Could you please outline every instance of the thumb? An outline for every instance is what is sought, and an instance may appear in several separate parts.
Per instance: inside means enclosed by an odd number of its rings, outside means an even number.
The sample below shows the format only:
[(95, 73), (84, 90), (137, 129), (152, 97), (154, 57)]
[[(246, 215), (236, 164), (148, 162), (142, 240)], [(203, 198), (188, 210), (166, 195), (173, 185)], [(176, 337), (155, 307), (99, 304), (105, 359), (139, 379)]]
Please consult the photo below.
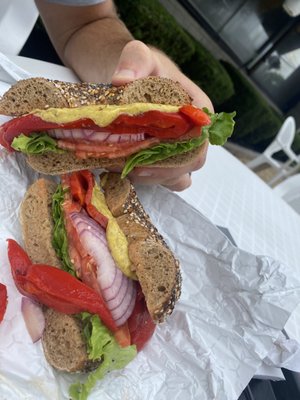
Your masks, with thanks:
[(155, 73), (156, 67), (157, 67), (156, 62), (157, 63), (155, 56), (151, 50), (143, 43), (137, 40), (133, 40), (125, 45), (121, 54), (118, 64), (114, 73), (112, 77), (112, 84), (117, 85), (121, 85), (132, 81), (139, 78), (143, 78)]

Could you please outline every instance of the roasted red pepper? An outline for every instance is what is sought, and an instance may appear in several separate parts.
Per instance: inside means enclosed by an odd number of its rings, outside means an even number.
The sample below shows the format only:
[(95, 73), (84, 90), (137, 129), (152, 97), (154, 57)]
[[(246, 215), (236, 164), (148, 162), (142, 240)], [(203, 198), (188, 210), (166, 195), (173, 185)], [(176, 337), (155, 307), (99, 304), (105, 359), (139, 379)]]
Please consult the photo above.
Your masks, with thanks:
[(156, 326), (151, 318), (148, 310), (146, 304), (144, 296), (139, 285), (138, 289), (135, 306), (133, 311), (127, 322), (131, 338), (131, 344), (135, 344), (138, 351), (142, 350), (142, 349), (153, 335)]
[(12, 274), (15, 284), (21, 294), (26, 295), (23, 289), (23, 281), (22, 277), (24, 277), (27, 273), (28, 269), (32, 263), (28, 255), (18, 243), (12, 239), (8, 239), (8, 258), (12, 267), (11, 270)]
[(0, 323), (3, 319), (6, 311), (7, 303), (7, 289), (5, 285), (1, 283), (0, 284)]
[(120, 115), (109, 127), (110, 127), (112, 133), (123, 133), (124, 127), (126, 128), (127, 132), (132, 133), (146, 132), (148, 135), (162, 139), (176, 139), (188, 132), (194, 125), (190, 119), (187, 116), (180, 113), (167, 113), (153, 110), (155, 111), (149, 111), (138, 115), (132, 116), (125, 114)]
[[(200, 127), (210, 123), (209, 117), (201, 110), (191, 105), (187, 105), (180, 108), (178, 113), (168, 113), (157, 111), (150, 111), (134, 116), (123, 114), (110, 124), (104, 128), (97, 125), (89, 118), (85, 118), (67, 123), (58, 123), (48, 122), (33, 114), (27, 114), (23, 116), (15, 118), (7, 122), (0, 127), (0, 144), (12, 152), (11, 144), (14, 138), (18, 136), (22, 133), (29, 136), (32, 132), (39, 132), (57, 128), (68, 129), (75, 129), (79, 128), (90, 129), (97, 131), (104, 131), (117, 134), (130, 133), (147, 133), (147, 135), (163, 140), (168, 139), (177, 139), (189, 132), (195, 125)], [(202, 133), (200, 129), (193, 131), (193, 136), (198, 136)]]
[(83, 170), (78, 172), (74, 172), (70, 174), (69, 179), (70, 191), (73, 199), (78, 202), (83, 206), (84, 206), (90, 217), (97, 221), (105, 230), (108, 222), (108, 218), (98, 211), (96, 207), (91, 203), (92, 197), (93, 189), (95, 185), (95, 180), (93, 174), (87, 170)]
[[(57, 268), (41, 264), (28, 264), (28, 256), (18, 244), (11, 238), (8, 242), (8, 253), (13, 277), (17, 286), (21, 293), (36, 300), (47, 306), (67, 314), (73, 314), (85, 311), (98, 315), (104, 324), (113, 332), (118, 330), (107, 307), (99, 294), (70, 274)], [(13, 251), (16, 251), (16, 258)]]
[(190, 118), (196, 126), (205, 126), (210, 124), (211, 122), (209, 115), (202, 110), (192, 105), (185, 105), (180, 108), (180, 112), (184, 114)]
[(71, 173), (67, 178), (67, 179), (66, 183), (69, 185), (70, 191), (72, 198), (82, 206), (84, 205), (85, 201), (86, 194), (87, 188), (85, 181), (80, 173)]
[(92, 218), (96, 221), (105, 229), (106, 229), (108, 222), (108, 218), (98, 211), (98, 209), (91, 203), (92, 199), (93, 190), (95, 185), (95, 180), (93, 175), (90, 171), (86, 170), (82, 171), (80, 171), (81, 175), (85, 180), (87, 184), (87, 190), (85, 199), (85, 203), (86, 209), (91, 218)]

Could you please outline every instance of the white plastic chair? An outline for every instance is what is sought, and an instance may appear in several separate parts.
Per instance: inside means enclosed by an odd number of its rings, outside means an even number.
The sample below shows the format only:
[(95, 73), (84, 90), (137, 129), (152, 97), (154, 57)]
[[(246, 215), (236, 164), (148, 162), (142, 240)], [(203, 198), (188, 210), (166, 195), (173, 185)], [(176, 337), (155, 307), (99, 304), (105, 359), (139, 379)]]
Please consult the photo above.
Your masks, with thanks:
[[(260, 165), (267, 163), (278, 170), (280, 171), (276, 176), (269, 181), (269, 184), (272, 184), (279, 180), (281, 177), (290, 175), (293, 171), (292, 164), (300, 164), (300, 157), (295, 154), (291, 148), (295, 136), (296, 130), (296, 125), (295, 120), (292, 116), (288, 116), (282, 125), (278, 133), (273, 141), (264, 151), (264, 152), (257, 157), (246, 164), (249, 168), (254, 169)], [(281, 163), (272, 156), (281, 150), (287, 155), (288, 159), (285, 163)]]
[(38, 17), (38, 11), (33, 0), (0, 0), (0, 51), (5, 54), (10, 55), (17, 55), (20, 51), (25, 43), (31, 32)]
[(299, 214), (300, 214), (300, 173), (289, 177), (285, 180), (273, 188), (274, 192), (276, 193), (282, 198)]

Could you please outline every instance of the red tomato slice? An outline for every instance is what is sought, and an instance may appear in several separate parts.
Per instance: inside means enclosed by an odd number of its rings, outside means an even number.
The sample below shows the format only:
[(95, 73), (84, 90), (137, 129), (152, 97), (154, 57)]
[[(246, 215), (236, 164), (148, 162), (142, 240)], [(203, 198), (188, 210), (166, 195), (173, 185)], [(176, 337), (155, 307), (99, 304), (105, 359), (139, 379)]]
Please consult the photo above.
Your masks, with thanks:
[(81, 280), (87, 285), (95, 290), (101, 297), (103, 299), (99, 283), (97, 277), (97, 265), (93, 257), (89, 255), (87, 255), (81, 259)]
[(7, 305), (7, 289), (5, 285), (1, 283), (0, 284), (0, 323), (3, 319), (6, 311)]
[(121, 153), (127, 153), (133, 151), (144, 149), (160, 142), (160, 140), (156, 138), (152, 138), (137, 142), (110, 143), (106, 142), (100, 143), (93, 143), (89, 142), (64, 140), (62, 139), (57, 140), (57, 144), (59, 148), (66, 150), (77, 151), (82, 151), (92, 153), (103, 153), (103, 155), (108, 155), (112, 152), (117, 151)]
[(144, 149), (149, 148), (156, 144), (160, 143), (159, 139), (155, 138), (151, 138), (143, 141), (130, 143), (123, 143), (111, 144), (105, 143), (96, 145), (85, 143), (78, 143), (66, 141), (58, 140), (58, 147), (72, 151), (74, 151), (77, 158), (85, 159), (88, 158), (100, 158), (104, 157), (109, 159), (113, 159), (121, 157), (126, 157), (139, 151)]
[(129, 330), (127, 322), (126, 323), (119, 327), (118, 328), (116, 332), (114, 333), (114, 337), (119, 345), (119, 346), (124, 347), (130, 346), (131, 344), (131, 339)]
[[(65, 195), (65, 200), (62, 204), (62, 208), (64, 213), (64, 225), (66, 230), (68, 242), (68, 253), (74, 267), (76, 275), (79, 279), (82, 279), (82, 267), (81, 269), (82, 262), (82, 258), (86, 255), (81, 245), (76, 231), (70, 218), (70, 213), (75, 211), (76, 212), (81, 210), (81, 206), (71, 201), (71, 199), (67, 198), (67, 192)], [(64, 182), (64, 187), (67, 180), (64, 176)]]
[(156, 325), (154, 323), (151, 318), (146, 305), (144, 296), (139, 285), (138, 289), (135, 306), (133, 311), (127, 322), (131, 338), (131, 343), (136, 345), (138, 351), (142, 350), (143, 348), (152, 336), (155, 330)]

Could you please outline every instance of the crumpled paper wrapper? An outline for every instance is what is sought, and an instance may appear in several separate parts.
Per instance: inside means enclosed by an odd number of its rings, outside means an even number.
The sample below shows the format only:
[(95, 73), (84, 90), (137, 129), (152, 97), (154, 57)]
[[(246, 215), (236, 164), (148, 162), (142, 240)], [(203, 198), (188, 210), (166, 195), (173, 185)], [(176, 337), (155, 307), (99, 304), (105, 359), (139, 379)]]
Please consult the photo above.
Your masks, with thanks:
[[(157, 328), (155, 334), (144, 350), (123, 371), (114, 371), (97, 384), (89, 398), (105, 400), (164, 400), (171, 399), (232, 400), (237, 399), (271, 349), (290, 315), (300, 300), (300, 283), (291, 266), (283, 265), (271, 258), (254, 256), (233, 246), (219, 229), (175, 194), (159, 186), (138, 188), (138, 194), (147, 212), (181, 262), (183, 282), (181, 297), (168, 321)], [(20, 308), (21, 296), (15, 288), (11, 277), (7, 254), (6, 238), (13, 238), (22, 243), (18, 215), (20, 203), (27, 188), (37, 175), (27, 167), (22, 156), (10, 155), (0, 148), (0, 281), (8, 286), (8, 308), (4, 319), (0, 326), (0, 399), (19, 400), (45, 400), (68, 399), (68, 385), (84, 376), (57, 373), (46, 363), (40, 341), (33, 345), (26, 330)]]
[(279, 367), (287, 369), (296, 372), (300, 373), (300, 346), (298, 341), (294, 339), (287, 338), (284, 333), (280, 333), (280, 334), (274, 343), (272, 348), (270, 352), (264, 360), (264, 364), (271, 367)]

